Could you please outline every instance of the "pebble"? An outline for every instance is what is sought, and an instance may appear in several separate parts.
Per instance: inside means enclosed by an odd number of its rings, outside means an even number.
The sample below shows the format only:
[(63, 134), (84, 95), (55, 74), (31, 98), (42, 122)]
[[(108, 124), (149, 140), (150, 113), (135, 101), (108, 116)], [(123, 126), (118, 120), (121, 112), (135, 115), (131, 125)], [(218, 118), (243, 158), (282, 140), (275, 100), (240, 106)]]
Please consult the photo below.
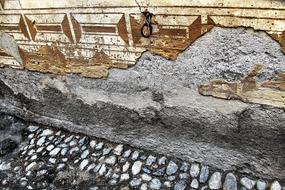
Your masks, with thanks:
[(141, 161), (138, 161), (134, 162), (134, 163), (132, 167), (132, 174), (135, 175), (139, 174), (141, 170), (142, 166), (143, 163)]
[(130, 150), (128, 150), (124, 152), (123, 155), (124, 158), (127, 158), (131, 155), (132, 151)]
[(37, 164), (36, 162), (34, 162), (30, 163), (26, 168), (26, 171), (29, 171), (33, 169)]
[(180, 168), (180, 171), (187, 172), (189, 168), (189, 164), (185, 162), (183, 162)]
[(158, 176), (163, 176), (165, 172), (165, 166), (164, 168), (161, 168), (157, 169), (154, 173), (153, 171), (153, 175)]
[(54, 145), (49, 145), (46, 149), (46, 150), (51, 151), (54, 147)]
[(195, 189), (198, 189), (199, 185), (199, 183), (197, 179), (193, 179), (190, 186)]
[(69, 154), (71, 155), (79, 151), (79, 148), (77, 147), (72, 147), (74, 148), (70, 149)]
[(72, 135), (70, 136), (64, 140), (65, 143), (69, 143), (74, 137), (74, 135)]
[(234, 174), (230, 173), (228, 173), (225, 178), (225, 181), (223, 185), (223, 190), (237, 190), (237, 180)]
[(57, 166), (57, 170), (60, 170), (64, 168), (66, 166), (64, 165), (66, 164), (62, 163)]
[(68, 148), (63, 148), (61, 151), (61, 155), (64, 156), (67, 154), (68, 150)]
[(155, 178), (151, 180), (150, 184), (150, 188), (153, 189), (157, 190), (160, 189), (161, 185), (162, 185), (159, 179), (157, 178)]
[(120, 181), (124, 181), (129, 180), (130, 177), (128, 173), (125, 173), (121, 175)]
[(40, 128), (37, 126), (30, 125), (28, 128), (28, 129), (30, 132), (34, 132)]
[(262, 181), (263, 180), (258, 180), (256, 184), (257, 190), (265, 190), (267, 186), (266, 182)]
[(133, 178), (130, 182), (130, 186), (135, 187), (139, 186), (141, 183), (141, 179), (135, 178)]
[(96, 143), (95, 150), (101, 150), (102, 149), (104, 145), (103, 142), (101, 142), (97, 144)]
[(45, 129), (45, 131), (44, 129), (40, 135), (41, 136), (48, 136), (53, 134), (54, 132), (53, 131), (49, 129)]
[(167, 167), (166, 171), (167, 175), (170, 175), (175, 174), (178, 169), (178, 168), (177, 164), (172, 161), (170, 161)]
[(204, 164), (201, 168), (200, 176), (199, 177), (199, 181), (202, 183), (206, 183), (208, 179), (209, 175), (209, 167), (208, 166), (204, 166)]
[(152, 179), (152, 177), (150, 175), (146, 174), (142, 174), (141, 177), (143, 181), (151, 181)]
[(123, 145), (119, 144), (121, 145), (118, 145), (114, 148), (113, 153), (118, 156), (120, 156), (122, 153), (123, 149)]
[(87, 171), (90, 171), (96, 167), (96, 164), (93, 163), (89, 165), (87, 169)]
[(257, 182), (246, 177), (243, 177), (240, 182), (241, 182), (242, 185), (248, 189), (252, 189), (254, 187), (256, 183)]
[(189, 178), (189, 174), (187, 173), (182, 173), (180, 174), (179, 175), (180, 179), (185, 179)]
[(87, 158), (89, 154), (89, 150), (88, 149), (84, 151), (81, 155), (81, 159), (86, 159)]
[(106, 164), (113, 165), (116, 163), (117, 159), (115, 156), (112, 156), (108, 157), (105, 161)]
[(140, 188), (140, 190), (147, 190), (148, 188), (146, 183), (143, 183)]
[(222, 180), (222, 176), (220, 172), (216, 172), (214, 173), (213, 173), (209, 181), (209, 188), (212, 189), (220, 189), (222, 185), (221, 178)]
[(44, 136), (42, 137), (37, 141), (37, 145), (40, 146), (42, 146), (45, 142), (46, 137)]
[(96, 141), (95, 140), (91, 140), (89, 145), (90, 145), (91, 148), (94, 148), (96, 145)]
[(177, 182), (174, 187), (174, 190), (186, 190), (187, 186), (187, 184), (185, 180), (181, 180)]
[(108, 155), (111, 151), (113, 149), (109, 148), (104, 148), (103, 150), (103, 154), (101, 155)]
[(149, 166), (153, 164), (156, 160), (156, 157), (155, 157), (151, 155), (147, 158), (146, 163), (146, 165)]
[(107, 169), (105, 164), (103, 164), (100, 169), (98, 173), (99, 173), (100, 176), (103, 176)]
[(134, 161), (138, 159), (139, 155), (139, 152), (138, 151), (134, 151), (132, 155), (132, 160), (134, 160)]
[(198, 177), (200, 171), (199, 164), (193, 163), (195, 164), (191, 164), (190, 173), (191, 177), (194, 178)]
[(122, 171), (125, 172), (129, 169), (130, 165), (129, 161), (128, 163), (127, 161), (122, 167)]
[(271, 185), (270, 190), (281, 190), (282, 188), (278, 181), (274, 181)]
[(51, 164), (55, 164), (56, 163), (56, 159), (54, 158), (50, 158), (49, 161)]
[(83, 171), (88, 164), (89, 163), (88, 159), (84, 159), (80, 164), (80, 170), (82, 170)]
[(58, 154), (61, 150), (61, 148), (54, 148), (49, 154), (50, 156), (54, 157), (58, 155)]

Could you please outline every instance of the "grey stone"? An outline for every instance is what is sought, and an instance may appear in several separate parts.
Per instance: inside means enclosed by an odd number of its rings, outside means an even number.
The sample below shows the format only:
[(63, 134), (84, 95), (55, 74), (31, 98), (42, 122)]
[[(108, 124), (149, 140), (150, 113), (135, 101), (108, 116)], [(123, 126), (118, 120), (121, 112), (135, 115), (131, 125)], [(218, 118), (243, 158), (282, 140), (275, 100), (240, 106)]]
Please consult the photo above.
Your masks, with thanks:
[(157, 178), (153, 178), (150, 183), (150, 188), (153, 189), (157, 190), (161, 188), (161, 184), (162, 185), (160, 180)]
[(237, 180), (234, 174), (230, 173), (228, 173), (225, 178), (225, 181), (223, 185), (223, 190), (237, 190)]
[(30, 163), (28, 166), (27, 166), (25, 170), (26, 170), (26, 172), (34, 169), (37, 165), (37, 163), (35, 162)]
[(177, 182), (174, 187), (174, 190), (185, 190), (187, 188), (187, 184), (185, 180), (181, 180)]
[(177, 164), (172, 161), (170, 161), (167, 167), (166, 172), (167, 175), (171, 175), (176, 173), (178, 169), (178, 168)]
[(159, 168), (154, 171), (153, 174), (155, 176), (163, 176), (165, 173), (165, 169), (166, 169), (164, 166), (163, 168)]
[(95, 148), (96, 144), (96, 141), (95, 140), (91, 140), (89, 145), (90, 145), (91, 148)]
[(100, 176), (103, 176), (105, 173), (107, 169), (105, 164), (102, 164), (102, 165), (98, 173)]
[(140, 185), (141, 183), (141, 179), (135, 178), (131, 180), (130, 183), (130, 184), (132, 187), (136, 187)]
[(193, 164), (191, 164), (190, 173), (191, 177), (194, 178), (198, 176), (200, 171), (200, 169), (199, 164), (195, 163)]
[(52, 145), (50, 145), (46, 148), (49, 152), (50, 151), (54, 148), (54, 145), (50, 144)]
[(191, 176), (187, 173), (181, 173), (180, 175), (179, 173), (179, 178), (182, 179), (186, 179), (190, 177)]
[(89, 150), (88, 149), (82, 152), (84, 153), (81, 154), (81, 158), (84, 159), (88, 157), (89, 155)]
[(199, 177), (199, 181), (202, 183), (206, 183), (208, 179), (209, 175), (209, 167), (208, 166), (204, 166), (204, 164), (201, 168), (200, 176)]
[(131, 155), (132, 151), (130, 150), (128, 150), (124, 152), (123, 155), (124, 158), (127, 158)]
[(132, 174), (135, 175), (139, 174), (141, 170), (142, 166), (142, 162), (141, 161), (138, 161), (134, 162), (134, 163), (132, 167)]
[(155, 157), (151, 155), (149, 155), (146, 161), (146, 165), (148, 166), (152, 165), (156, 160), (156, 157)]
[(138, 159), (139, 155), (139, 152), (138, 151), (134, 151), (132, 155), (132, 160), (134, 160), (134, 161)]
[(271, 185), (270, 190), (281, 190), (282, 188), (279, 182), (278, 181), (274, 181)]
[(255, 185), (256, 183), (257, 182), (246, 177), (241, 178), (241, 181), (240, 181), (242, 185), (248, 189), (252, 189)]
[(51, 164), (56, 164), (56, 161), (58, 161), (54, 158), (50, 158), (49, 161)]
[(120, 180), (120, 181), (124, 181), (129, 180), (130, 177), (128, 173), (125, 173), (121, 175)]
[(104, 148), (103, 150), (103, 154), (101, 155), (108, 155), (111, 151), (113, 149), (109, 148)]
[(129, 169), (130, 165), (129, 161), (128, 163), (127, 161), (122, 167), (122, 171), (125, 172)]
[(87, 167), (87, 171), (89, 171), (93, 170), (96, 166), (96, 165), (97, 164), (93, 163), (91, 164)]
[(168, 188), (170, 188), (172, 185), (170, 181), (165, 181), (163, 185)]
[(147, 167), (143, 167), (142, 171), (143, 169), (143, 173), (144, 172), (148, 174), (152, 173), (150, 172), (152, 171), (147, 168)]
[(141, 177), (143, 181), (151, 181), (152, 179), (152, 177), (150, 175), (146, 174), (142, 174)]
[(120, 156), (122, 153), (123, 149), (123, 145), (121, 144), (122, 145), (117, 145), (114, 149), (113, 151), (115, 155), (116, 155)]
[(40, 146), (42, 146), (45, 142), (46, 137), (44, 136), (42, 137), (37, 141), (37, 145)]
[(81, 160), (83, 161), (81, 162), (79, 168), (80, 166), (80, 170), (84, 170), (88, 164), (89, 162), (89, 160), (87, 159), (83, 159), (85, 160)]
[(111, 156), (107, 158), (106, 157), (105, 163), (110, 165), (114, 165), (116, 163), (117, 159), (115, 156)]
[(48, 136), (53, 134), (54, 132), (50, 129), (45, 129), (45, 131), (44, 129), (40, 135), (41, 136)]
[(183, 162), (180, 168), (180, 171), (187, 172), (189, 169), (189, 164), (185, 162)]
[(97, 144), (96, 143), (95, 150), (101, 150), (103, 148), (104, 144), (105, 143), (101, 142)]
[(140, 188), (140, 190), (147, 190), (148, 188), (146, 183), (143, 183)]
[(258, 180), (256, 183), (257, 190), (265, 190), (267, 186), (266, 182), (261, 180)]
[(34, 132), (39, 129), (39, 126), (29, 125), (28, 129), (30, 132)]
[(199, 183), (197, 179), (193, 179), (190, 185), (192, 188), (197, 189), (198, 189), (199, 185)]
[(58, 154), (61, 150), (61, 148), (54, 148), (49, 154), (50, 156), (54, 157), (58, 155)]
[(209, 188), (212, 189), (220, 189), (222, 186), (222, 181), (221, 183), (222, 176), (220, 172), (215, 172), (215, 174), (214, 172), (210, 178), (209, 183)]

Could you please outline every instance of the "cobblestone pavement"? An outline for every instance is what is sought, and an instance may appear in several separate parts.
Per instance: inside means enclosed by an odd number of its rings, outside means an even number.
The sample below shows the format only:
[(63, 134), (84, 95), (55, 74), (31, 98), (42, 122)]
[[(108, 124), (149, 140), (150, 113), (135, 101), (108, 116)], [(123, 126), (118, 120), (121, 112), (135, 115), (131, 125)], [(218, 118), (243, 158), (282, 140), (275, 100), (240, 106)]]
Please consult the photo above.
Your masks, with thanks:
[(223, 172), (198, 163), (190, 163), (130, 147), (126, 145), (113, 143), (98, 139), (49, 128), (30, 125), (25, 135), (27, 139), (20, 144), (16, 155), (0, 160), (0, 189), (85, 189), (89, 190), (112, 189), (123, 189), (121, 190), (136, 189), (144, 190), (151, 189), (172, 189), (176, 190), (195, 189), (199, 189), (203, 190), (210, 189), (237, 190), (255, 189), (260, 190), (266, 189), (277, 190), (284, 190), (285, 188), (278, 180), (267, 181), (260, 179), (255, 179), (248, 176), (243, 176), (234, 172)]

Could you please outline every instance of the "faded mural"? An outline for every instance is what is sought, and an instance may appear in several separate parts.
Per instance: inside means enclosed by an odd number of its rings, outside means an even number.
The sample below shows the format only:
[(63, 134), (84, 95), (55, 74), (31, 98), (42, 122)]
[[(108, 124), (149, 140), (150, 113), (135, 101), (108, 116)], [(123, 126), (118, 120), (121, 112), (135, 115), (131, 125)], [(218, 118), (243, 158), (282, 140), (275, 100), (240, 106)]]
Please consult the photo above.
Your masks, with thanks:
[[(259, 31), (264, 31), (280, 44), (280, 49), (285, 54), (285, 1), (257, 0), (240, 1), (236, 0), (209, 0), (205, 1), (193, 0), (186, 1), (178, 0), (159, 1), (119, 0), (115, 1), (105, 0), (98, 1), (88, 0), (62, 0), (58, 1), (42, 0), (0, 0), (0, 67), (8, 66), (20, 69), (58, 74), (77, 73), (85, 77), (100, 78), (108, 78), (108, 69), (113, 68), (125, 69), (135, 64), (144, 51), (150, 51), (155, 54), (160, 55), (168, 59), (175, 60), (178, 54), (183, 51), (197, 39), (215, 27), (249, 27)], [(255, 83), (255, 76), (262, 66), (259, 65), (246, 77), (240, 82), (230, 84), (225, 81), (214, 81), (207, 85), (200, 85), (199, 92), (204, 95), (210, 95), (221, 98), (233, 98), (245, 101), (285, 107), (284, 73), (278, 74), (281, 80), (273, 81), (267, 81), (261, 84)]]

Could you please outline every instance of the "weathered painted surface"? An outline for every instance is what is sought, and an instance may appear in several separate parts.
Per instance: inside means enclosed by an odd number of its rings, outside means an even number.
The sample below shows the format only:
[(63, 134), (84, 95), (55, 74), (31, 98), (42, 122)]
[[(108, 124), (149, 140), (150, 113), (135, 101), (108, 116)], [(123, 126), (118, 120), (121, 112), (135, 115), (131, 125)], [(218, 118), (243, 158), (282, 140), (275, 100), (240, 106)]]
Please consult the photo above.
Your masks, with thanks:
[(278, 74), (279, 78), (278, 80), (274, 81), (257, 82), (256, 77), (261, 70), (263, 66), (258, 64), (249, 74), (240, 81), (236, 82), (228, 82), (223, 80), (219, 80), (211, 81), (210, 84), (204, 85), (199, 85), (199, 93), (203, 95), (216, 97), (226, 99), (236, 99), (241, 100), (245, 102), (260, 103), (258, 104), (272, 105), (278, 107), (285, 107), (285, 73)]
[[(55, 2), (48, 0), (1, 0), (0, 30), (14, 38), (18, 45), (19, 50), (15, 50), (21, 52), (21, 59), (13, 53), (1, 48), (0, 64), (42, 72), (59, 73), (80, 73), (86, 77), (107, 78), (109, 68), (127, 68), (134, 65), (143, 52), (147, 50), (170, 59), (176, 59), (177, 55), (197, 39), (215, 26), (228, 27), (251, 27), (257, 30), (265, 31), (280, 43), (283, 51), (285, 51), (285, 3), (281, 1), (259, 0), (252, 0), (244, 2), (238, 1), (214, 0), (200, 1), (195, 0), (187, 1), (178, 0), (160, 1), (146, 1), (124, 0), (117, 1), (103, 0), (99, 1), (83, 0), (63, 0)], [(141, 12), (147, 10), (154, 15), (151, 20), (151, 25), (154, 33), (148, 38), (144, 38), (141, 34), (141, 29), (145, 22), (145, 18)]]

